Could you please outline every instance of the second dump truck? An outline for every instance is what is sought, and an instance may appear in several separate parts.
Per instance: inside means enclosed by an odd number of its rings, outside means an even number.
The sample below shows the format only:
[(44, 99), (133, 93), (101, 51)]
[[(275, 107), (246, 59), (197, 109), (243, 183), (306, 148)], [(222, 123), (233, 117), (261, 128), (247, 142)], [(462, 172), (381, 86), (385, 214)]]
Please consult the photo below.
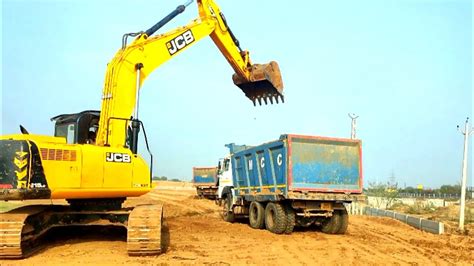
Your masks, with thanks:
[(217, 167), (193, 167), (193, 185), (196, 189), (197, 195), (201, 198), (215, 199), (217, 195)]
[(248, 217), (251, 227), (260, 229), (264, 228), (276, 234), (291, 233), (296, 225), (306, 227), (313, 225), (319, 226), (322, 232), (333, 234), (345, 234), (348, 224), (348, 214), (344, 204), (356, 201), (365, 201), (365, 197), (362, 193), (362, 174), (361, 141), (357, 140), (310, 136), (294, 135), (282, 135), (279, 139), (255, 147), (242, 145), (228, 144), (230, 154), (219, 161), (218, 170), (218, 196), (224, 220), (232, 222), (239, 217)]

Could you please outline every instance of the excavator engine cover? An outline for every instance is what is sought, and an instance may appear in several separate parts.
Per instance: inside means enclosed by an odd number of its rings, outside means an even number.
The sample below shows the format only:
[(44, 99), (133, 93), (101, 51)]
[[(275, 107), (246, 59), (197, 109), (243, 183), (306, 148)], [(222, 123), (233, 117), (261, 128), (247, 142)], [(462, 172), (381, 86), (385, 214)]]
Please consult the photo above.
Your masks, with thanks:
[(273, 61), (267, 64), (253, 64), (250, 71), (250, 80), (245, 80), (237, 74), (234, 74), (232, 78), (235, 85), (239, 87), (252, 102), (256, 105), (257, 100), (261, 106), (262, 104), (262, 99), (266, 105), (269, 101), (272, 105), (274, 101), (279, 104), (279, 98), (284, 103), (283, 90), (283, 83), (279, 67), (277, 62)]

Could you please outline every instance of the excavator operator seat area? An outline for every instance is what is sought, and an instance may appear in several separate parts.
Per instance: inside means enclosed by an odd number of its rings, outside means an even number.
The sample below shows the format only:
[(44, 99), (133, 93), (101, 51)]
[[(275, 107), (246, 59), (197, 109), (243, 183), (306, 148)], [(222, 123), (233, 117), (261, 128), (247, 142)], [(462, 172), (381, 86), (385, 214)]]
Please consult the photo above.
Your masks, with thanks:
[(89, 111), (91, 110), (73, 114), (64, 114), (53, 117), (51, 121), (55, 122), (55, 128), (54, 137), (64, 137), (68, 144), (94, 144), (99, 123), (100, 111)]

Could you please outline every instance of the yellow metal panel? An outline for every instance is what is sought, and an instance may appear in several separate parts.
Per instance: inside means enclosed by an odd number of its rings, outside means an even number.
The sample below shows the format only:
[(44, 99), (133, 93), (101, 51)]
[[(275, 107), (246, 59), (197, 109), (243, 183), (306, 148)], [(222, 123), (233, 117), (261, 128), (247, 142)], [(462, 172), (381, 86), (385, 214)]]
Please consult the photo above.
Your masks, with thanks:
[[(49, 188), (80, 188), (81, 184), (82, 153), (80, 145), (57, 144), (49, 143), (38, 143), (40, 149), (48, 149), (47, 158), (40, 152), (45, 175)], [(68, 154), (67, 158), (64, 157), (64, 154)]]
[(149, 192), (148, 188), (143, 189), (141, 188), (132, 189), (128, 188), (124, 188), (120, 189), (56, 189), (52, 190), (52, 199), (69, 199), (86, 198), (84, 199), (91, 198), (108, 198), (129, 197), (135, 197), (140, 196)]
[(135, 188), (151, 188), (150, 171), (149, 167), (144, 160), (140, 156), (136, 156), (133, 161), (134, 166), (133, 169), (133, 176), (132, 187)]
[(104, 177), (103, 188), (132, 188), (132, 177), (133, 161), (134, 157), (130, 150), (123, 148), (108, 148), (106, 151), (102, 160), (104, 160)]
[(104, 176), (104, 168), (105, 156), (107, 148), (91, 145), (85, 144), (87, 145), (82, 145), (83, 156), (82, 165), (81, 188), (100, 188), (103, 186)]

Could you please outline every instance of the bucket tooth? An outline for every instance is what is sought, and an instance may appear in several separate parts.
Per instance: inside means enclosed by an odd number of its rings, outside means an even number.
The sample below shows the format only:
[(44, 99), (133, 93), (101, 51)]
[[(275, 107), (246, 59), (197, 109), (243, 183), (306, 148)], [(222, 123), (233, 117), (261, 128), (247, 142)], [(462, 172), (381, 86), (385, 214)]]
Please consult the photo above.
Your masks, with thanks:
[(262, 105), (261, 97), (259, 97), (257, 98), (260, 106)]
[(265, 103), (266, 106), (267, 104), (267, 96), (264, 96), (263, 99)]
[(271, 104), (273, 104), (273, 98), (274, 98), (272, 94), (269, 98)]

